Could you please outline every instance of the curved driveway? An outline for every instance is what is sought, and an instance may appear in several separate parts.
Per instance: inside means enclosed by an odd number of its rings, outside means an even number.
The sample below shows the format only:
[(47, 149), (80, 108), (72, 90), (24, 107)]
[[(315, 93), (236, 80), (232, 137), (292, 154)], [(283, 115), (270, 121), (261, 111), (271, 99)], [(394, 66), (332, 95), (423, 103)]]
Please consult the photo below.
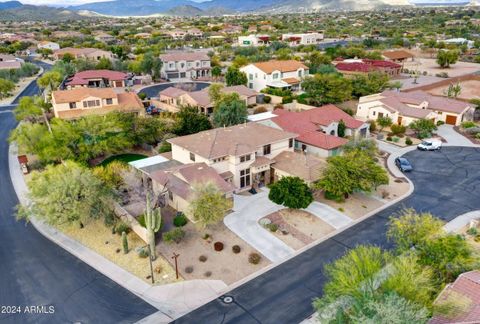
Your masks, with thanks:
[[(153, 313), (156, 309), (59, 247), (37, 232), (30, 224), (26, 225), (23, 221), (17, 222), (14, 217), (14, 209), (18, 201), (10, 179), (8, 161), (8, 145), (7, 140), (9, 133), (17, 124), (9, 110), (13, 107), (0, 107), (0, 306), (21, 306), (21, 314), (7, 314), (0, 312), (0, 323), (131, 323)], [(54, 306), (54, 314), (28, 314), (24, 312), (25, 306)], [(33, 82), (21, 95), (32, 95), (38, 93), (37, 85)]]
[(389, 217), (407, 207), (411, 207), (419, 211), (428, 211), (446, 221), (450, 220), (463, 213), (480, 209), (480, 148), (445, 147), (439, 152), (429, 152), (413, 151), (406, 154), (416, 169), (408, 175), (416, 187), (413, 194), (404, 200), (380, 212), (360, 223), (329, 239), (231, 291), (226, 295), (233, 296), (234, 302), (226, 304), (219, 298), (177, 320), (176, 323), (263, 323), (268, 324), (299, 323), (314, 312), (311, 303), (314, 298), (321, 295), (325, 278), (323, 274), (324, 265), (341, 256), (349, 249), (359, 244), (373, 244), (386, 248), (393, 247), (386, 239), (385, 234)]

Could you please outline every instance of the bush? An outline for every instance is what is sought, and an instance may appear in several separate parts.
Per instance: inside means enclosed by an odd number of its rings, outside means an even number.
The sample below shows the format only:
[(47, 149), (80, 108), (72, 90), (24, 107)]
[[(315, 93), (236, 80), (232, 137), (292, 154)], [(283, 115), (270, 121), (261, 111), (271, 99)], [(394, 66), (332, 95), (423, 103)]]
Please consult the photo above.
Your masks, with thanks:
[(176, 228), (174, 229), (169, 231), (163, 234), (163, 239), (166, 243), (170, 243), (174, 242), (178, 244), (185, 236), (185, 232), (180, 228)]
[(395, 136), (392, 138), (392, 140), (394, 143), (398, 143), (400, 139), (399, 137)]
[(215, 242), (214, 245), (214, 250), (218, 252), (222, 251), (224, 247), (224, 244), (221, 242)]
[(260, 263), (261, 259), (261, 256), (257, 253), (250, 253), (249, 257), (248, 259), (249, 263), (254, 264), (256, 265)]
[(269, 104), (271, 102), (272, 98), (269, 96), (264, 96), (263, 101), (265, 102), (263, 103)]
[(115, 226), (115, 233), (119, 235), (122, 235), (122, 232), (124, 232), (128, 234), (130, 232), (130, 228), (129, 225), (123, 222), (121, 222)]
[(472, 128), (478, 126), (472, 121), (466, 121), (461, 123), (461, 127), (466, 129), (468, 128)]
[(474, 135), (480, 133), (480, 127), (472, 127), (470, 128), (466, 128), (465, 131), (466, 133)]
[(286, 96), (282, 98), (282, 104), (292, 103), (293, 101), (293, 97), (291, 96)]
[(470, 227), (467, 231), (467, 234), (474, 236), (475, 236), (479, 233), (478, 232), (477, 228), (473, 227), (471, 229)]
[(445, 125), (445, 122), (440, 120), (438, 121), (437, 121), (436, 125), (439, 126), (443, 125), (444, 123)]
[(476, 242), (480, 242), (480, 234), (478, 234), (474, 237), (474, 241)]
[(136, 250), (139, 257), (142, 258), (146, 258), (150, 255), (149, 254), (148, 248), (144, 247), (141, 247)]
[(391, 136), (387, 136), (386, 140), (388, 141), (392, 141), (393, 140)]
[(187, 217), (182, 213), (178, 213), (174, 219), (173, 218), (173, 223), (175, 227), (182, 227), (186, 225), (188, 221)]
[(344, 200), (344, 198), (340, 196), (338, 196), (330, 192), (326, 191), (324, 193), (324, 197), (329, 200), (332, 200), (338, 202), (343, 202)]
[(210, 277), (212, 274), (212, 272), (210, 271), (206, 271), (204, 274), (205, 277)]
[(442, 73), (438, 73), (434, 76), (442, 78), (447, 78), (449, 77), (447, 72), (440, 72)]
[(206, 257), (208, 256), (202, 255), (200, 256), (199, 257), (199, 261), (202, 262), (206, 262), (208, 258)]
[(256, 108), (255, 107), (253, 114), (257, 114), (264, 113), (268, 111), (264, 106), (260, 106)]
[(264, 226), (272, 232), (276, 232), (278, 229), (278, 225), (273, 223), (269, 223), (271, 224), (266, 224), (268, 225)]
[(407, 137), (405, 140), (405, 144), (408, 145), (412, 145), (413, 143), (410, 137)]
[(377, 125), (375, 120), (369, 120), (367, 121), (370, 125), (369, 129), (370, 131), (371, 132), (375, 132), (377, 129)]
[(393, 123), (390, 127), (391, 131), (393, 134), (394, 135), (400, 135), (405, 133), (406, 131), (406, 127), (402, 125), (394, 124)]
[(189, 274), (192, 273), (193, 273), (194, 269), (194, 267), (192, 266), (187, 266), (185, 269), (185, 273)]
[(232, 246), (232, 252), (236, 254), (240, 253), (241, 251), (241, 247), (239, 245), (236, 245)]

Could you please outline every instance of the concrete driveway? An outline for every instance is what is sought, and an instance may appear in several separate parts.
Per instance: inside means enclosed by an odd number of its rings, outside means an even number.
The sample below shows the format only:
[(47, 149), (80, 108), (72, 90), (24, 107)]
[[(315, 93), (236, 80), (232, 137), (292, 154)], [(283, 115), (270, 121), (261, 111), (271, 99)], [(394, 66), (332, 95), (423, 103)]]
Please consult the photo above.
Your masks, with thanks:
[[(268, 188), (263, 188), (261, 192), (250, 196), (234, 195), (234, 212), (228, 215), (224, 218), (224, 222), (227, 227), (246, 242), (256, 249), (272, 262), (280, 262), (293, 254), (295, 250), (276, 237), (270, 232), (258, 223), (260, 219), (285, 207), (271, 202), (268, 197)], [(351, 223), (351, 219), (340, 212), (324, 204), (317, 202), (313, 202), (305, 211), (309, 212), (337, 229), (344, 227)]]
[(474, 147), (478, 146), (474, 144), (469, 140), (462, 135), (455, 131), (452, 125), (448, 125), (444, 124), (444, 125), (439, 126), (437, 130), (437, 134), (446, 140), (447, 143), (444, 143), (444, 146), (458, 146)]

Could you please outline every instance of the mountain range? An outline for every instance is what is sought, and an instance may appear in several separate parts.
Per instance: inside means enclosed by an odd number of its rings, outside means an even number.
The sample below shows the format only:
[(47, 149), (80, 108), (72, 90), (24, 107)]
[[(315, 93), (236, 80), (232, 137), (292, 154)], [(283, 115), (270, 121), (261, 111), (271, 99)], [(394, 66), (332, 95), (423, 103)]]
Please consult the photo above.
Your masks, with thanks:
[(387, 8), (399, 6), (411, 6), (417, 3), (425, 4), (433, 1), (437, 4), (446, 5), (458, 4), (463, 6), (470, 0), (241, 0), (212, 0), (201, 2), (197, 2), (190, 0), (106, 0), (108, 1), (95, 2), (67, 7), (63, 9), (40, 6), (23, 5), (18, 1), (0, 2), (0, 19), (5, 21), (9, 17), (14, 20), (32, 16), (31, 20), (47, 19), (58, 20), (73, 19), (85, 16), (85, 12), (92, 14), (97, 14), (112, 16), (146, 16), (158, 14), (185, 16), (213, 16), (234, 13), (257, 13), (261, 12), (270, 13), (308, 12), (314, 10), (369, 10)]

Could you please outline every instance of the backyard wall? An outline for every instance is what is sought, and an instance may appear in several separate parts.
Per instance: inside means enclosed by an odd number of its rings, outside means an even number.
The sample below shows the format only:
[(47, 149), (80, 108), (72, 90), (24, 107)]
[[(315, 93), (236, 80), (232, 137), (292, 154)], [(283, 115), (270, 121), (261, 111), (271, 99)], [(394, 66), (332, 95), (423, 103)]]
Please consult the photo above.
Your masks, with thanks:
[(142, 226), (140, 224), (135, 218), (116, 202), (114, 202), (114, 212), (118, 218), (119, 218), (124, 222), (129, 225), (132, 230), (146, 243), (148, 244), (147, 235), (147, 230)]

